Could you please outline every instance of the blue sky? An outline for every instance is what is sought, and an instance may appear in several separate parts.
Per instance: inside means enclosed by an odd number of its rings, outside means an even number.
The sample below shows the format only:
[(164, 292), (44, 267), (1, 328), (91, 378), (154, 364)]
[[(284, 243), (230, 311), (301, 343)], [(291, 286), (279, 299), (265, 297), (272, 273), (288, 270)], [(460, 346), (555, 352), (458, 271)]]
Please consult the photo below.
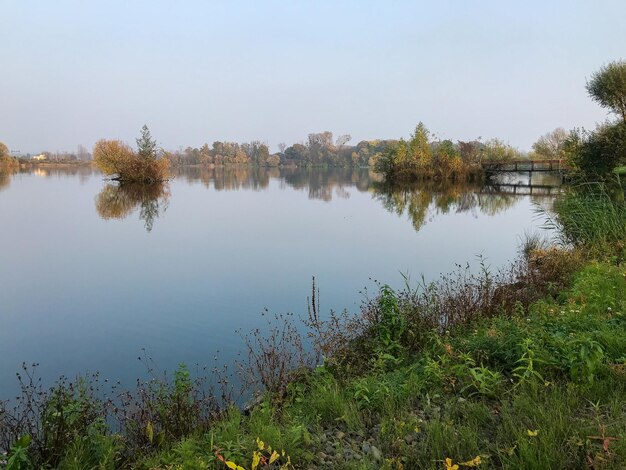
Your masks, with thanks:
[(305, 141), (307, 133), (331, 130), (337, 135), (347, 133), (358, 139), (406, 137), (420, 120), (441, 138), (465, 139), (499, 137), (522, 149), (528, 149), (538, 136), (557, 127), (594, 126), (609, 116), (585, 95), (585, 79), (607, 61), (626, 57), (625, 0), (589, 1), (362, 1), (128, 1), (0, 1), (0, 140), (23, 152), (74, 150), (79, 143), (89, 147), (99, 138), (118, 138), (132, 143), (145, 122), (163, 147), (173, 149), (221, 140), (264, 140), (274, 149), (279, 142)]

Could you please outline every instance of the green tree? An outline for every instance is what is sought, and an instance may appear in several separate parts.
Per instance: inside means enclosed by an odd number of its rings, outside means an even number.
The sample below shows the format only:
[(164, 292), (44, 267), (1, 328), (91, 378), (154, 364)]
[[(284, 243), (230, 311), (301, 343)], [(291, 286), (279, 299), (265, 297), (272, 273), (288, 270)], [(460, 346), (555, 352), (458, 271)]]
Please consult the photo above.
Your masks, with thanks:
[(456, 175), (455, 173), (464, 166), (460, 158), (460, 152), (451, 140), (446, 139), (433, 145), (434, 149), (434, 154), (433, 158), (434, 170), (438, 176), (446, 179)]
[(429, 143), (430, 133), (423, 123), (419, 122), (409, 142), (410, 154), (411, 163), (415, 164), (420, 168), (424, 169), (430, 166), (432, 159), (432, 151)]
[(590, 132), (582, 130), (573, 131), (565, 144), (565, 149), (571, 163), (585, 175), (594, 179), (604, 179), (611, 174), (615, 167), (626, 164), (626, 123), (619, 122), (612, 124), (605, 124)]
[(501, 140), (496, 138), (486, 141), (483, 147), (483, 154), (484, 160), (493, 161), (500, 161), (521, 158), (522, 156), (518, 150)]
[(593, 74), (586, 86), (588, 92), (592, 99), (604, 107), (609, 109), (613, 112), (621, 117), (624, 123), (626, 123), (626, 61), (621, 60), (612, 62), (607, 65), (602, 67), (599, 71)]
[(138, 156), (143, 159), (156, 159), (157, 155), (157, 144), (155, 140), (153, 140), (150, 132), (148, 127), (144, 124), (141, 130), (141, 135), (136, 141), (138, 149)]

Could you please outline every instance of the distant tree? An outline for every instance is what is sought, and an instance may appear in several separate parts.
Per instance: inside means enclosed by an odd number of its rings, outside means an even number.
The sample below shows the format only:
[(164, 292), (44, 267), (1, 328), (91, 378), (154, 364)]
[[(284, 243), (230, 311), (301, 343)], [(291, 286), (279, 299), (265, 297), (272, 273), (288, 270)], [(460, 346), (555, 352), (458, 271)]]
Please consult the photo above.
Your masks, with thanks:
[(308, 140), (307, 144), (309, 161), (314, 164), (325, 163), (331, 162), (332, 156), (336, 153), (336, 149), (333, 143), (333, 136), (332, 132), (326, 131), (319, 133), (312, 133), (308, 135)]
[(440, 158), (451, 159), (456, 157), (460, 157), (460, 152), (458, 148), (454, 144), (451, 140), (446, 139), (438, 143), (435, 147), (435, 155)]
[(421, 168), (426, 168), (430, 166), (432, 159), (432, 151), (429, 143), (430, 139), (430, 132), (422, 122), (419, 122), (409, 142), (410, 158), (411, 163)]
[(435, 145), (434, 148), (433, 162), (436, 168), (436, 170), (442, 178), (447, 179), (452, 177), (461, 170), (463, 166), (460, 156), (460, 151), (451, 140), (443, 140)]
[(265, 165), (268, 157), (269, 157), (269, 150), (267, 144), (260, 141), (251, 141), (253, 142), (241, 144), (241, 147), (247, 156), (250, 162), (260, 165)]
[(187, 164), (196, 164), (200, 163), (201, 159), (201, 150), (196, 148), (188, 147), (184, 151), (182, 157), (182, 161)]
[(2, 168), (15, 167), (19, 166), (18, 160), (12, 157), (9, 149), (4, 143), (0, 142), (0, 167)]
[(607, 65), (602, 67), (599, 71), (593, 74), (586, 86), (588, 92), (592, 99), (604, 107), (609, 109), (614, 113), (621, 117), (623, 122), (626, 123), (626, 61), (621, 60), (612, 62)]
[(517, 149), (499, 139), (495, 138), (486, 141), (483, 147), (483, 158), (486, 160), (498, 161), (499, 160), (507, 160), (521, 158), (522, 156), (521, 152)]
[(266, 163), (269, 166), (278, 166), (280, 163), (280, 155), (276, 154), (275, 154), (268, 156)]
[(459, 141), (457, 143), (460, 154), (461, 160), (466, 164), (472, 165), (476, 164), (480, 162), (483, 151), (483, 146), (480, 141), (476, 140), (467, 142)]
[(336, 140), (336, 146), (338, 147), (342, 147), (348, 143), (352, 138), (351, 135), (347, 134), (339, 136)]
[(86, 148), (82, 145), (78, 145), (77, 151), (77, 155), (76, 153), (78, 159), (83, 161), (90, 160), (91, 156)]
[(546, 159), (563, 159), (565, 156), (565, 144), (569, 136), (568, 132), (562, 128), (556, 128), (554, 131), (547, 133), (539, 138), (532, 146), (533, 151), (538, 157)]
[(284, 153), (285, 157), (290, 160), (299, 161), (303, 161), (303, 162), (307, 161), (309, 157), (308, 153), (308, 148), (302, 144), (296, 143), (286, 149)]
[(214, 160), (209, 147), (207, 143), (205, 143), (200, 149), (200, 162), (202, 163), (209, 164), (213, 163)]
[(2, 142), (0, 142), (0, 158), (7, 158), (11, 156), (9, 148)]
[(157, 158), (157, 144), (155, 140), (153, 140), (150, 132), (148, 127), (144, 124), (141, 130), (141, 135), (136, 141), (138, 149), (137, 153), (140, 158), (147, 159), (153, 159), (153, 160)]

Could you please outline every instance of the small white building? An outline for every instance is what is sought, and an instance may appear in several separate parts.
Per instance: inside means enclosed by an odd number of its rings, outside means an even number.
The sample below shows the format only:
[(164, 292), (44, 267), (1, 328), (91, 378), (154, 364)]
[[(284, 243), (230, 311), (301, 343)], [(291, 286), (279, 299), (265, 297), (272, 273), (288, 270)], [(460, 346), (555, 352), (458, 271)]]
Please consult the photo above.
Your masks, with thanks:
[(33, 160), (38, 161), (43, 161), (47, 159), (47, 157), (46, 155), (42, 153), (43, 154), (36, 155), (32, 157)]

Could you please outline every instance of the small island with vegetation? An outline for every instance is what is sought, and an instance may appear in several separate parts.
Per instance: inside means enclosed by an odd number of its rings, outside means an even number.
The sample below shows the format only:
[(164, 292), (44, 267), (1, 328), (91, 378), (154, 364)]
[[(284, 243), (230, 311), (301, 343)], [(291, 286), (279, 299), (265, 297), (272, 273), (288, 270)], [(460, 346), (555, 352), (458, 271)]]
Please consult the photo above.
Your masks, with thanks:
[(148, 128), (145, 124), (141, 131), (141, 136), (136, 140), (138, 149), (134, 151), (126, 144), (118, 140), (101, 140), (96, 143), (93, 150), (94, 165), (113, 180), (123, 183), (142, 183), (146, 184), (161, 183), (167, 180), (169, 175), (169, 161), (165, 158), (159, 156), (156, 141), (153, 140)]

